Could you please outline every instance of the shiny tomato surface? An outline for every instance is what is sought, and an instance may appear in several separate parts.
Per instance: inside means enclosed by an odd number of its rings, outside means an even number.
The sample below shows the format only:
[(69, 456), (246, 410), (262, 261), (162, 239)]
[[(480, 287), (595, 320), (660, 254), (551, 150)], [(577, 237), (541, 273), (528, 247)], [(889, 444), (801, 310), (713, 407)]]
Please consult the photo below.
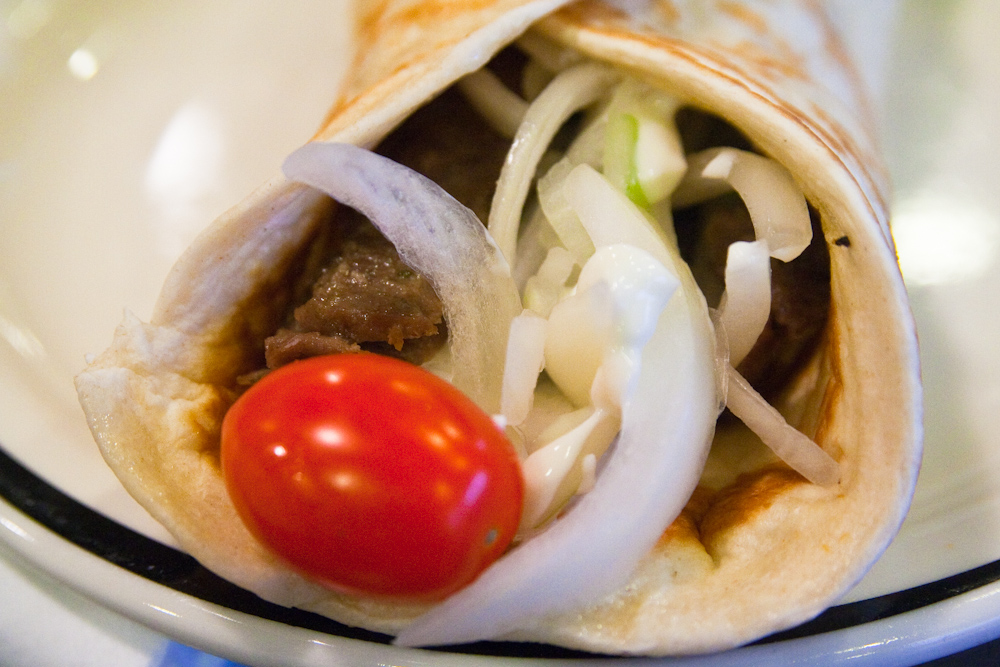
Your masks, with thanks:
[(240, 397), (225, 416), (222, 432), (222, 467), (229, 494), (248, 529), (277, 556), (308, 577), (340, 592), (414, 600), (439, 600), (469, 583), (507, 548), (518, 526), (523, 498), (523, 480), (516, 452), (492, 419), (455, 387), (417, 366), (374, 354), (343, 354), (298, 361), (271, 372)]

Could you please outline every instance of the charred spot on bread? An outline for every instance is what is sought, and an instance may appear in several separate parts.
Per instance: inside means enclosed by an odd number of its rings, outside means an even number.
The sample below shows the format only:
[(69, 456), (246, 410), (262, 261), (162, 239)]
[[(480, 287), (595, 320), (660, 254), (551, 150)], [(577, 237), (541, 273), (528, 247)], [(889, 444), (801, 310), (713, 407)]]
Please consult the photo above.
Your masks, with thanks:
[(749, 524), (754, 516), (770, 507), (779, 496), (795, 486), (808, 483), (801, 475), (783, 465), (776, 464), (742, 475), (734, 482), (714, 495), (699, 524), (699, 533), (701, 541), (710, 554), (715, 554), (718, 541), (729, 531), (736, 527)]

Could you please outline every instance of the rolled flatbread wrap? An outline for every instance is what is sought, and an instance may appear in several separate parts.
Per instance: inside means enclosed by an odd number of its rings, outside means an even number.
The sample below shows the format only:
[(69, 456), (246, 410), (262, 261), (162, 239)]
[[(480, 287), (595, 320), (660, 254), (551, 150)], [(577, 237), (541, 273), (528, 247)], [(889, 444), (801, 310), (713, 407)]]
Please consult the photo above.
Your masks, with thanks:
[[(915, 333), (888, 226), (885, 173), (872, 138), (872, 117), (857, 74), (816, 2), (545, 2), (377, 2), (357, 7), (358, 54), (338, 101), (314, 138), (288, 159), (278, 174), (210, 225), (171, 269), (148, 324), (127, 313), (112, 342), (76, 379), (80, 400), (102, 454), (130, 493), (206, 568), (270, 601), (395, 636), (406, 645), (459, 644), (484, 639), (536, 641), (601, 653), (663, 655), (716, 651), (740, 645), (814, 617), (847, 592), (873, 564), (898, 530), (911, 498), (921, 455), (921, 393)], [(220, 468), (220, 429), (227, 410), (256, 379), (324, 337), (295, 319), (332, 254), (342, 251), (347, 228), (388, 241), (401, 261), (428, 280), (442, 305), (437, 346), (411, 357), (453, 383), (490, 415), (502, 415), (521, 453), (528, 487), (520, 534), (508, 551), (466, 587), (436, 603), (338, 593), (296, 572), (255, 538), (233, 507)], [(570, 493), (537, 484), (545, 429), (570, 420), (556, 436), (600, 442), (575, 462)], [(421, 346), (397, 331), (381, 341), (338, 340), (336, 344), (397, 354)]]

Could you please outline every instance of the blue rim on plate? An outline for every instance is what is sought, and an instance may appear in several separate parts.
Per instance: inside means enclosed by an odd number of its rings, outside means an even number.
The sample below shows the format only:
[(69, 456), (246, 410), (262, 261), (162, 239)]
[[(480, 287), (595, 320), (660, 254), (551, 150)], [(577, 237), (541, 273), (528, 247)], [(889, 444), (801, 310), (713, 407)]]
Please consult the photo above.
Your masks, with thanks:
[[(0, 497), (37, 522), (66, 540), (102, 559), (155, 583), (211, 603), (260, 618), (336, 636), (388, 645), (390, 636), (348, 626), (318, 615), (269, 603), (211, 573), (189, 555), (140, 534), (83, 505), (28, 470), (0, 448)], [(832, 607), (811, 621), (760, 640), (755, 644), (766, 644), (812, 636), (862, 625), (926, 607), (1000, 581), (1000, 559), (949, 577), (900, 591)], [(607, 657), (546, 645), (506, 642), (480, 642), (445, 651), (487, 656), (572, 658)]]

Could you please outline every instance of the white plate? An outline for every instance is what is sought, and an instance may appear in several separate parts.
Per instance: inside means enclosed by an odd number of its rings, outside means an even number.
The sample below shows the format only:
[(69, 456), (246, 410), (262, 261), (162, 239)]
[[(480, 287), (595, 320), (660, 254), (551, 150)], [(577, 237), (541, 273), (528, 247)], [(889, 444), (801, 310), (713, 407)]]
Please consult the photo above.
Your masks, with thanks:
[[(146, 319), (163, 278), (179, 252), (204, 224), (272, 174), (286, 154), (307, 139), (332, 99), (350, 51), (346, 3), (315, 0), (128, 2), (104, 0), (0, 0), (0, 498), (0, 541), (32, 563), (99, 602), (183, 642), (244, 662), (295, 664), (522, 664), (524, 659), (399, 650), (372, 641), (339, 637), (333, 624), (255, 604), (211, 578), (173, 549), (170, 537), (130, 499), (101, 460), (83, 421), (70, 380), (89, 354), (105, 348), (125, 306)], [(1000, 18), (1000, 6), (990, 0), (889, 4), (839, 0), (839, 18), (862, 59), (883, 115), (884, 143), (897, 188), (895, 215), (900, 253), (921, 335), (927, 398), (925, 463), (911, 512), (895, 544), (848, 598), (813, 624), (775, 641), (705, 658), (661, 663), (723, 665), (811, 661), (911, 665), (1000, 635), (1000, 451), (995, 418), (1000, 411), (1000, 324), (992, 298), (1000, 284), (1000, 125), (1000, 46), (989, 30)], [(575, 656), (560, 653), (544, 664), (571, 664)]]

